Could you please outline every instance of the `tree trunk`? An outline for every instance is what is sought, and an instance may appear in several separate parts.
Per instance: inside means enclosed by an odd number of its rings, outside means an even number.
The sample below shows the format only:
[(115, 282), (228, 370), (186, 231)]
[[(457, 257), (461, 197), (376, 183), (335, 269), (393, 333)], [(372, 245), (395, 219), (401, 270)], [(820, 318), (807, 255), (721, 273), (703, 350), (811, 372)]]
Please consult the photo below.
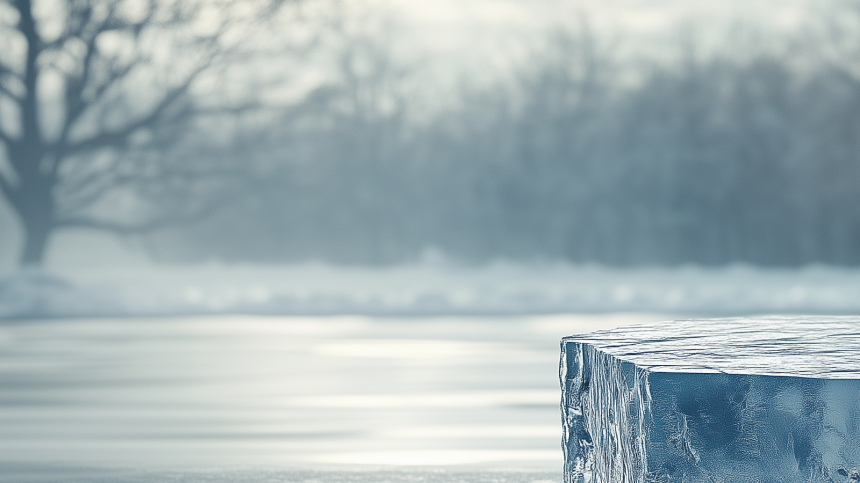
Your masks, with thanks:
[(29, 183), (25, 186), (20, 186), (19, 190), (9, 197), (12, 206), (18, 216), (24, 231), (24, 246), (19, 261), (22, 266), (36, 266), (41, 265), (52, 233), (55, 227), (54, 201), (50, 184), (41, 179), (38, 183)]
[(24, 220), (24, 245), (20, 260), (20, 264), (25, 267), (40, 266), (43, 262), (47, 246), (52, 230), (51, 223), (43, 220)]

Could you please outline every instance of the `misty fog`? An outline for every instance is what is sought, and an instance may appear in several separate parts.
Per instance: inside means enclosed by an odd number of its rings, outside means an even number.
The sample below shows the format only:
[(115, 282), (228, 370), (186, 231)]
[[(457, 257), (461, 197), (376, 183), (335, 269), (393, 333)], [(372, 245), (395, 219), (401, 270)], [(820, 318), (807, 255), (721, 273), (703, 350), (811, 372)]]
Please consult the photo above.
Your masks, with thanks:
[[(833, 3), (826, 9), (799, 2), (772, 7), (769, 19), (754, 16), (765, 4), (744, 7), (730, 2), (702, 14), (687, 6), (637, 4), (624, 10), (575, 4), (476, 3), (461, 11), (441, 5), (420, 10), (385, 3), (305, 3), (264, 22), (242, 47), (242, 62), (232, 60), (197, 83), (187, 102), (205, 106), (230, 98), (248, 108), (225, 109), (149, 131), (149, 150), (93, 152), (70, 166), (97, 166), (101, 157), (145, 159), (175, 176), (156, 185), (145, 175), (93, 197), (63, 198), (65, 184), (55, 189), (58, 223), (50, 238), (56, 241), (67, 225), (119, 234), (146, 257), (159, 262), (289, 262), (320, 260), (336, 263), (382, 265), (414, 261), (430, 250), (469, 264), (495, 260), (551, 260), (619, 266), (748, 263), (772, 267), (813, 264), (856, 265), (860, 260), (858, 195), (860, 143), (860, 9), (850, 2)], [(1, 240), (5, 257), (21, 249), (14, 217), (6, 215)]]

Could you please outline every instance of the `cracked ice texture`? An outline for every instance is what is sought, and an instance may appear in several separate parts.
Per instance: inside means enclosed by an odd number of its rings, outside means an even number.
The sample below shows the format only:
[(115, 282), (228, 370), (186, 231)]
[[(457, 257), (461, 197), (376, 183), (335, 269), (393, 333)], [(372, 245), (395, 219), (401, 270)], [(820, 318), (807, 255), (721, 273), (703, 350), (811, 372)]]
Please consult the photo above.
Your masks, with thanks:
[(860, 317), (763, 317), (678, 321), (646, 326), (634, 326), (562, 338), (561, 376), (565, 483), (642, 483), (661, 482), (706, 483), (859, 482), (860, 473)]

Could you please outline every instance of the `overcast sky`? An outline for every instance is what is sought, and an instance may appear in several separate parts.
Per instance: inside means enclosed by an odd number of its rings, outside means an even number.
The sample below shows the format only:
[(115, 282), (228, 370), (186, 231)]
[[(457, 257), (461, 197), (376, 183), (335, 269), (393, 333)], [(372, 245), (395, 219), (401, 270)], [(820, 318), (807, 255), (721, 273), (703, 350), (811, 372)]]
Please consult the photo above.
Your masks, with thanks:
[(754, 25), (769, 33), (798, 31), (814, 13), (840, 2), (816, 2), (811, 0), (434, 0), (390, 0), (392, 9), (402, 21), (405, 29), (415, 34), (416, 39), (438, 57), (471, 65), (479, 64), (514, 51), (530, 38), (536, 38), (551, 27), (576, 24), (583, 17), (597, 34), (609, 38), (632, 40), (638, 45), (661, 44), (678, 37), (684, 28), (697, 30), (704, 42), (716, 37), (732, 24)]

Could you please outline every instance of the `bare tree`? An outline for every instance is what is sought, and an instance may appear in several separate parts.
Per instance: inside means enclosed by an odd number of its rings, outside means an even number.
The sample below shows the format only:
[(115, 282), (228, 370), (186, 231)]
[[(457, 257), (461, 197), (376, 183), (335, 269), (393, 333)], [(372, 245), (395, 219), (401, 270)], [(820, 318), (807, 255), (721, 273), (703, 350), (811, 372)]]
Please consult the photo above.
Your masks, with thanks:
[(59, 228), (81, 226), (125, 232), (148, 229), (197, 216), (211, 207), (222, 186), (212, 174), (224, 174), (217, 157), (191, 153), (187, 135), (205, 116), (250, 108), (253, 103), (223, 95), (210, 103), (200, 99), (200, 85), (222, 76), (237, 52), (242, 32), (236, 18), (244, 13), (244, 21), (272, 12), (278, 4), (264, 1), (192, 0), (0, 0), (0, 127), (0, 189), (21, 221), (25, 240), (20, 260), (23, 265), (40, 265), (52, 233)]

